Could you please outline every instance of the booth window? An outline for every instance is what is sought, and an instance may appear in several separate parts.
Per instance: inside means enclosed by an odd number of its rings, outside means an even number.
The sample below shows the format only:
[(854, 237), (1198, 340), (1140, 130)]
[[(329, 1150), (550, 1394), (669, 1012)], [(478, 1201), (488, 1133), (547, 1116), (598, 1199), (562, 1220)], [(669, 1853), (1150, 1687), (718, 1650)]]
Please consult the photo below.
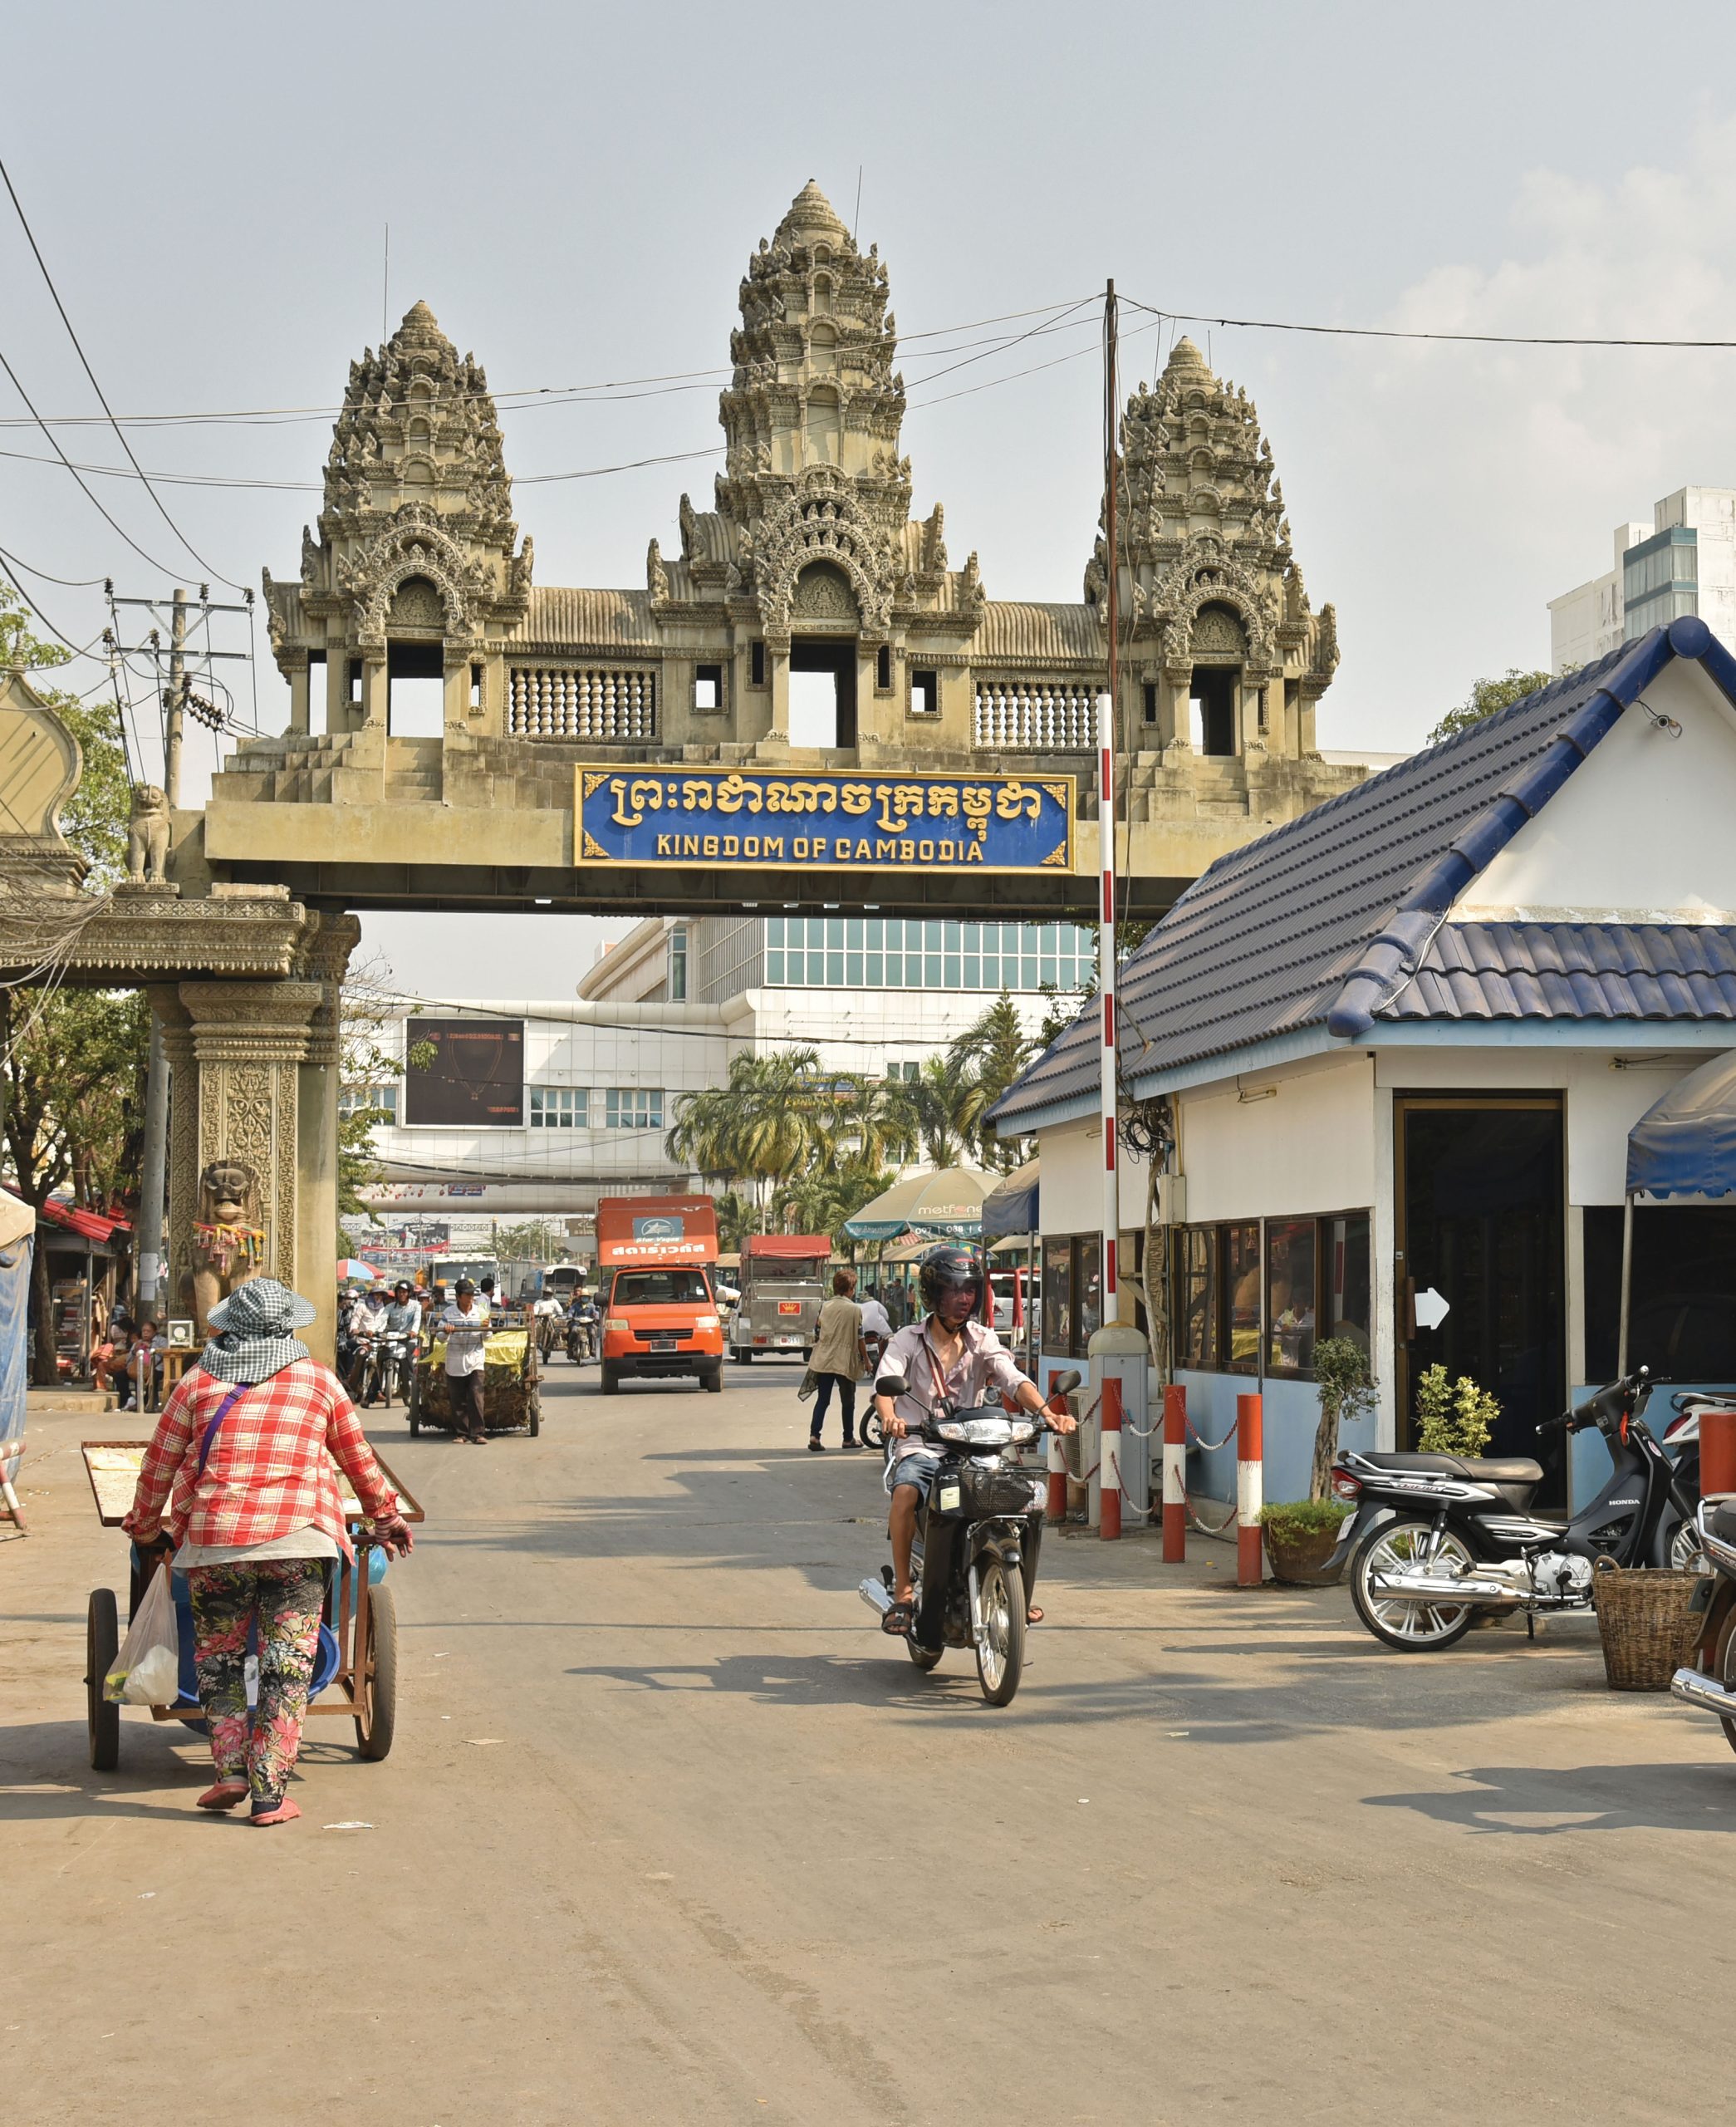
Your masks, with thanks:
[(1052, 1355), (1072, 1354), (1072, 1241), (1070, 1236), (1044, 1239), (1042, 1296), (1043, 1349)]
[(1260, 1230), (1257, 1222), (1227, 1226), (1224, 1230), (1224, 1251), (1228, 1371), (1251, 1374), (1258, 1368), (1261, 1299)]
[(1177, 1253), (1176, 1363), (1184, 1368), (1215, 1370), (1221, 1365), (1219, 1313), (1218, 1230), (1214, 1227), (1192, 1227), (1180, 1232)]
[(1313, 1220), (1268, 1221), (1266, 1231), (1266, 1305), (1267, 1343), (1265, 1371), (1274, 1374), (1300, 1375), (1311, 1368), (1317, 1333), (1316, 1224)]
[[(1646, 1366), (1655, 1379), (1710, 1385), (1736, 1383), (1736, 1311), (1729, 1297), (1736, 1287), (1736, 1209), (1728, 1205), (1638, 1205), (1635, 1208), (1628, 1355), (1630, 1367)], [(1613, 1378), (1616, 1369), (1623, 1211), (1620, 1205), (1586, 1207), (1583, 1213), (1586, 1379), (1601, 1383)]]
[(1186, 1368), (1299, 1378), (1311, 1377), (1317, 1336), (1348, 1337), (1368, 1351), (1371, 1345), (1371, 1223), (1366, 1212), (1264, 1222), (1248, 1221), (1184, 1228), (1177, 1236), (1173, 1270), (1176, 1365)]

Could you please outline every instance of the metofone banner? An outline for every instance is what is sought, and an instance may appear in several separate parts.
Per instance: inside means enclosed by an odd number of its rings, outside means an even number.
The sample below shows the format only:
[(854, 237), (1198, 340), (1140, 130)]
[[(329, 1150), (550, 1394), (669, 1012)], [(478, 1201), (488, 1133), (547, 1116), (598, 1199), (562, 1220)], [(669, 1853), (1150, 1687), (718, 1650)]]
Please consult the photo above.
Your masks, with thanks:
[(1070, 775), (1032, 778), (696, 768), (664, 770), (581, 765), (576, 769), (576, 852), (581, 864), (812, 868), (976, 869), (1000, 872), (1072, 868), (1075, 784)]

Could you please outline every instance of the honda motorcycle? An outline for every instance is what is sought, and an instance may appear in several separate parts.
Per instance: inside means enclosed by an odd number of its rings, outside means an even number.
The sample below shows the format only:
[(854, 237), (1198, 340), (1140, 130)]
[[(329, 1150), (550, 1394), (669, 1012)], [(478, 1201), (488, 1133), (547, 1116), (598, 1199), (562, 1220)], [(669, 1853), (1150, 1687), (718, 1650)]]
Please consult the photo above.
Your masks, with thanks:
[[(1047, 1476), (1021, 1470), (1018, 1455), (1048, 1427), (1039, 1417), (987, 1408), (955, 1409), (943, 1401), (908, 1432), (942, 1453), (917, 1525), (911, 1560), (917, 1602), (907, 1647), (911, 1661), (924, 1673), (936, 1668), (946, 1648), (973, 1648), (980, 1688), (988, 1704), (1003, 1707), (1013, 1700), (1022, 1677), (1028, 1595), (1024, 1569), (1028, 1557), (1033, 1574), (1047, 1494)], [(895, 1588), (891, 1567), (885, 1566), (878, 1577), (862, 1580), (858, 1593), (881, 1619), (894, 1607)], [(886, 1374), (875, 1383), (875, 1394), (900, 1398), (910, 1393), (903, 1377)], [(1055, 1376), (1051, 1393), (1068, 1393), (1081, 1379), (1076, 1371)]]
[(1576, 1433), (1596, 1425), (1609, 1448), (1613, 1472), (1592, 1501), (1572, 1517), (1532, 1511), (1532, 1502), (1544, 1473), (1535, 1460), (1406, 1452), (1342, 1452), (1333, 1466), (1332, 1490), (1339, 1501), (1352, 1506), (1329, 1567), (1347, 1565), (1353, 1604), (1365, 1628), (1389, 1647), (1411, 1651), (1438, 1651), (1455, 1644), (1482, 1618), (1590, 1609), (1593, 1567), (1601, 1558), (1624, 1566), (1670, 1564), (1681, 1542), (1694, 1540), (1694, 1502), (1682, 1492), (1670, 1459), (1642, 1420), (1652, 1383), (1642, 1368), (1538, 1429)]
[(1726, 1740), (1736, 1751), (1736, 1500), (1703, 1501), (1698, 1517), (1698, 1533), (1710, 1576), (1697, 1590), (1696, 1603), (1704, 1620), (1697, 1652), (1708, 1668), (1680, 1667), (1675, 1672), (1670, 1687), (1675, 1697), (1698, 1710), (1714, 1713), (1720, 1721)]

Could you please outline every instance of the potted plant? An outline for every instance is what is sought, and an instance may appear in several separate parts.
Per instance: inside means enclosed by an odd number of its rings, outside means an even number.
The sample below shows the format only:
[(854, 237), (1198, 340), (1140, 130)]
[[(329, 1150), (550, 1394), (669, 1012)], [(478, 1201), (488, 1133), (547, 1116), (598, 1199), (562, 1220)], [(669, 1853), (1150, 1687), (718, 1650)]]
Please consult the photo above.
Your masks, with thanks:
[(1375, 1394), (1366, 1348), (1354, 1338), (1341, 1336), (1319, 1340), (1312, 1353), (1320, 1410), (1312, 1462), (1310, 1495), (1306, 1501), (1271, 1503), (1263, 1508), (1261, 1518), (1268, 1556), (1274, 1578), (1295, 1585), (1321, 1585), (1337, 1577), (1325, 1570), (1347, 1511), (1330, 1497), (1331, 1470), (1336, 1453), (1341, 1425), (1374, 1406)]
[(1494, 1397), (1467, 1376), (1461, 1376), (1456, 1383), (1449, 1384), (1445, 1367), (1439, 1363), (1426, 1369), (1418, 1382), (1416, 1410), (1418, 1447), (1421, 1452), (1476, 1457), (1483, 1455), (1502, 1407)]

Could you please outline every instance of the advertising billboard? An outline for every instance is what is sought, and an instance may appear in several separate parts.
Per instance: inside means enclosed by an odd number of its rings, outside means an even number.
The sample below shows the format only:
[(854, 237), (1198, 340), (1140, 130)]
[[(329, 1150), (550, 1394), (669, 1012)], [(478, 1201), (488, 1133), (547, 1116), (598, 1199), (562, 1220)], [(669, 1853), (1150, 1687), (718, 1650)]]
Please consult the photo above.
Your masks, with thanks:
[[(406, 1057), (426, 1063), (427, 1068), (418, 1068), (412, 1060), (405, 1078), (405, 1118), (407, 1124), (454, 1127), (522, 1127), (524, 1123), (523, 1021), (474, 1018), (413, 1018), (406, 1029)], [(418, 1050), (424, 1046), (434, 1052), (418, 1059)]]

